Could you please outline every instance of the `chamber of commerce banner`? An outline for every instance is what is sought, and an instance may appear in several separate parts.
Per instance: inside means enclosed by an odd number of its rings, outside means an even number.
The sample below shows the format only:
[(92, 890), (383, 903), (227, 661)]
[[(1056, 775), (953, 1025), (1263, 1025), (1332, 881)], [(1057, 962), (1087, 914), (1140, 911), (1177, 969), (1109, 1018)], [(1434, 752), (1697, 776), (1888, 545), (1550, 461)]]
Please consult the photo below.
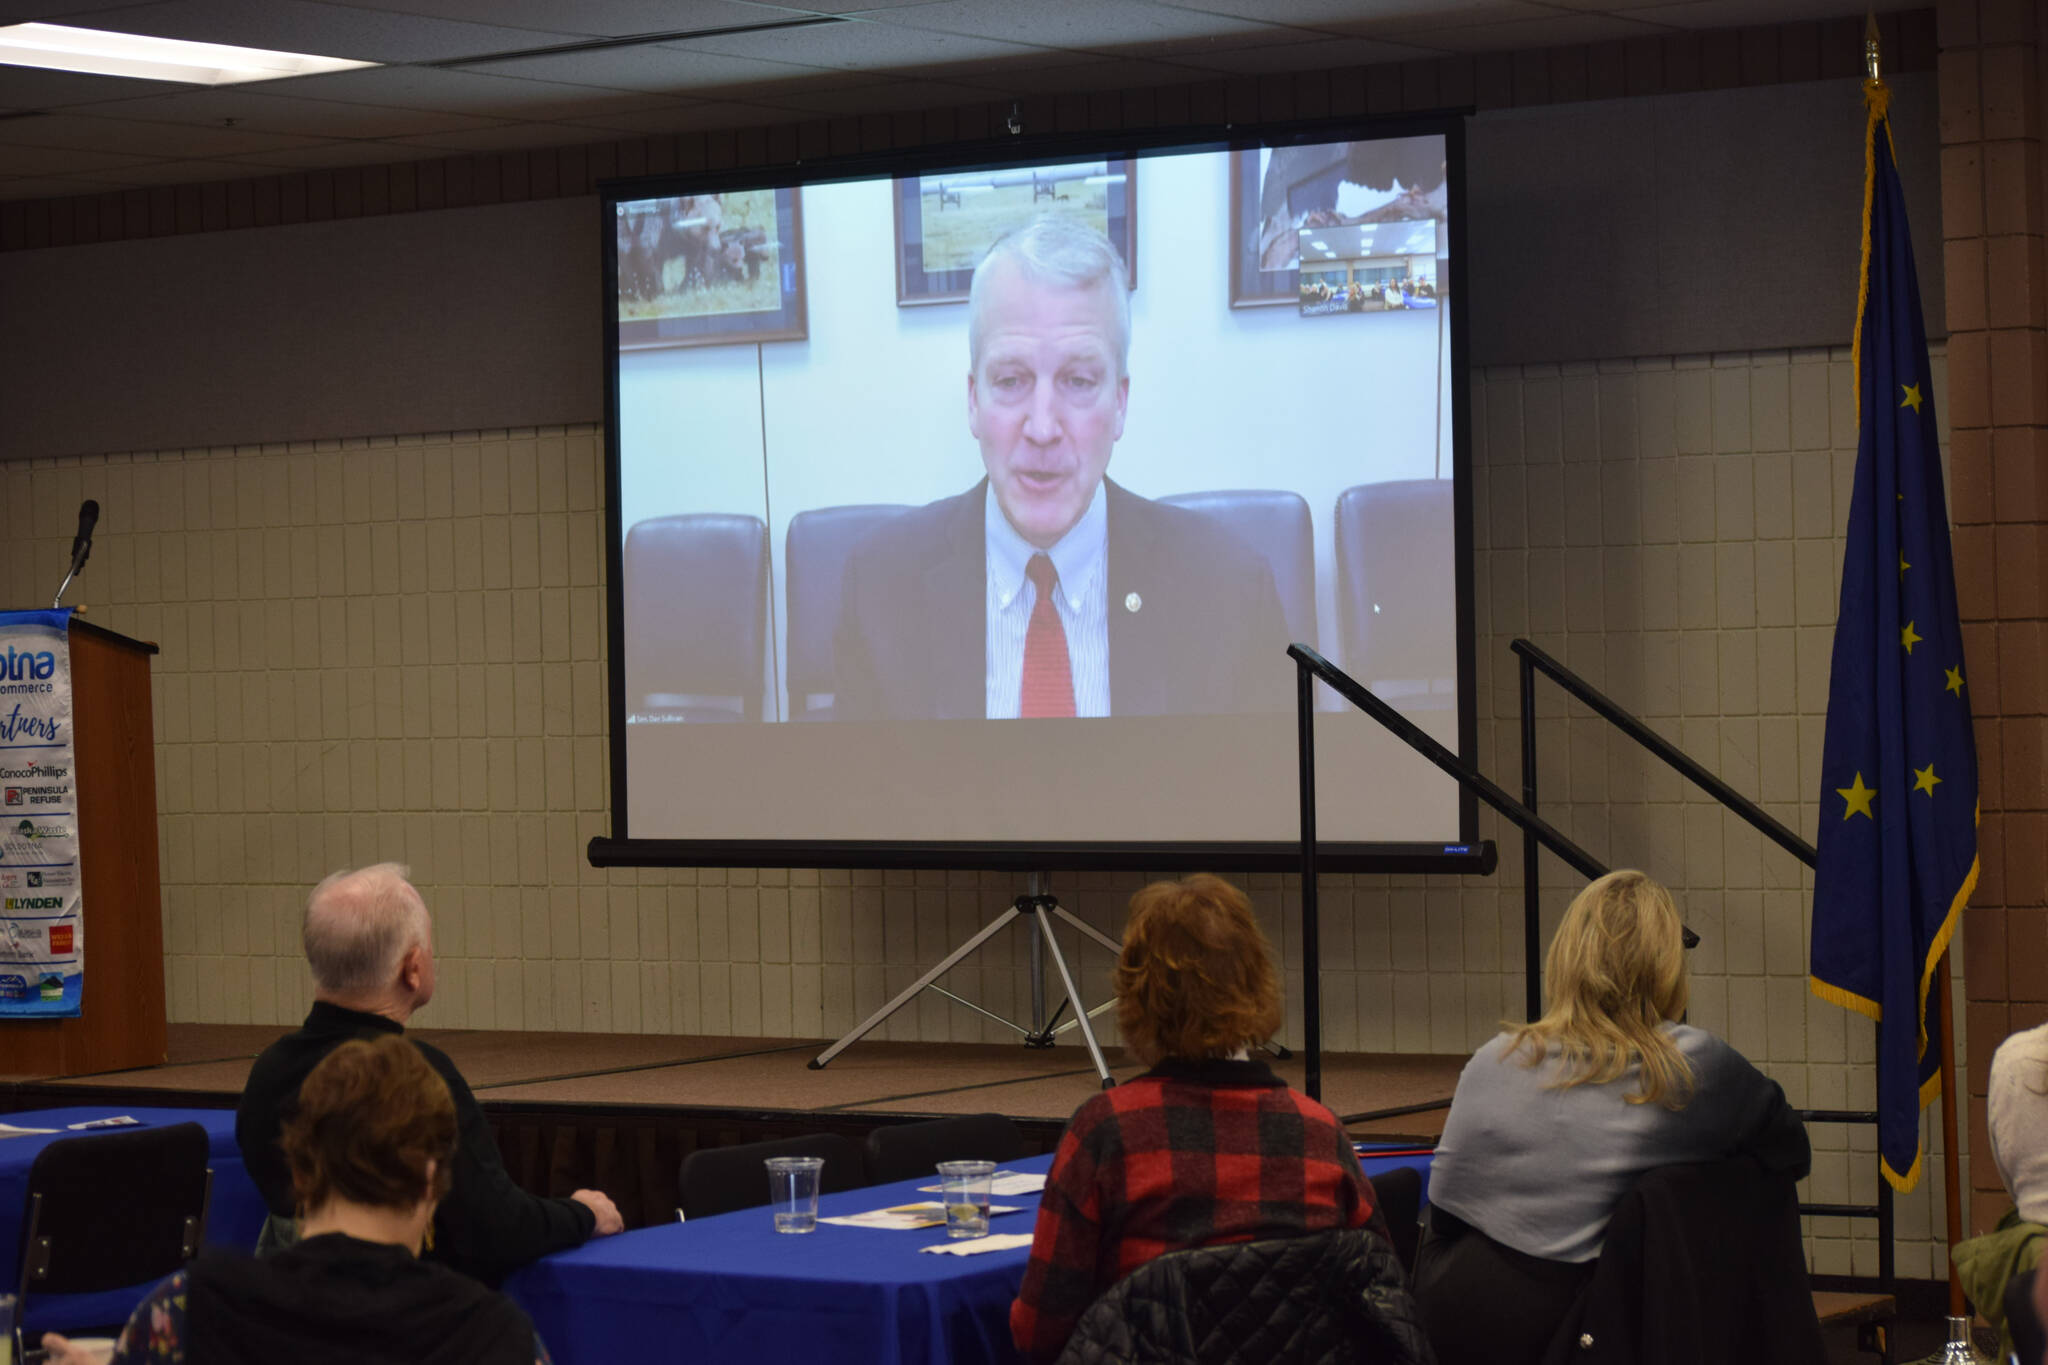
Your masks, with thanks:
[(0, 613), (0, 1017), (76, 1016), (80, 1013), (84, 946), (68, 638), (68, 609)]

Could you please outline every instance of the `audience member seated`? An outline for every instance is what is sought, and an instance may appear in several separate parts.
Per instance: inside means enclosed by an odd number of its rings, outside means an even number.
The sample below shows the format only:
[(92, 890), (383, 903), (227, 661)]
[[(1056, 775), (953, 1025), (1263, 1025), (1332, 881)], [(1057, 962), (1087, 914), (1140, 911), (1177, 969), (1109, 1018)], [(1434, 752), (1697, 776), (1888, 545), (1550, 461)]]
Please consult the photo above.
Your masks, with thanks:
[(1028, 1359), (1048, 1362), (1058, 1356), (1081, 1315), (1099, 1295), (1144, 1263), (1173, 1250), (1366, 1226), (1386, 1236), (1373, 1194), (1341, 1125), (1324, 1106), (1292, 1090), (1248, 1051), (1269, 1038), (1281, 1023), (1281, 997), (1271, 953), (1241, 890), (1205, 875), (1147, 886), (1133, 898), (1114, 982), (1123, 1046), (1152, 1069), (1087, 1101), (1070, 1120), (1050, 1169), (1022, 1287), (1010, 1314), (1014, 1341)]
[[(417, 1259), (448, 1186), (458, 1146), (457, 1114), (449, 1089), (419, 1052), (392, 1034), (335, 1047), (303, 1080), (295, 1113), (280, 1137), (295, 1193), (299, 1240), (267, 1259), (212, 1252), (158, 1285), (136, 1308), (113, 1353), (114, 1362), (211, 1365), (363, 1365), (367, 1362), (407, 1362), (419, 1365), (529, 1365), (549, 1359), (525, 1313), (504, 1297), (443, 1266)], [(43, 1337), (53, 1365), (71, 1365), (89, 1357), (59, 1335)]]
[(2005, 1187), (2022, 1220), (2048, 1226), (2048, 1023), (2007, 1037), (1997, 1048), (1989, 1072), (1988, 1120), (1991, 1153)]
[[(294, 1191), (278, 1138), (305, 1078), (324, 1057), (351, 1038), (403, 1034), (407, 1020), (432, 999), (436, 978), (428, 911), (402, 865), (381, 864), (325, 878), (310, 896), (303, 920), (303, 947), (315, 981), (314, 1003), (302, 1027), (265, 1049), (251, 1070), (237, 1114), (236, 1137), (249, 1173), (271, 1211), (258, 1248), (259, 1255), (291, 1242)], [(452, 1188), (438, 1210), (428, 1255), (489, 1285), (539, 1256), (622, 1230), (622, 1220), (611, 1200), (599, 1191), (577, 1190), (569, 1198), (543, 1198), (524, 1191), (511, 1180), (480, 1107), (454, 1063), (436, 1047), (411, 1040), (452, 1094), (460, 1140), (451, 1166)]]
[(1811, 1163), (1804, 1127), (1779, 1088), (1723, 1041), (1678, 1021), (1687, 1009), (1688, 983), (1680, 917), (1668, 891), (1638, 871), (1618, 871), (1594, 881), (1571, 903), (1551, 943), (1546, 964), (1547, 1012), (1538, 1022), (1510, 1029), (1483, 1046), (1462, 1072), (1432, 1166), (1428, 1226), (1418, 1253), (1414, 1291), (1440, 1365), (1521, 1365), (1539, 1360), (1594, 1271), (1613, 1212), (1641, 1175), (1657, 1167), (1749, 1153), (1771, 1174), (1802, 1178)]
[(1951, 1260), (1968, 1296), (2000, 1336), (2001, 1360), (2014, 1349), (2014, 1336), (2004, 1316), (2005, 1288), (2014, 1277), (2037, 1266), (2048, 1246), (2048, 1024), (2010, 1035), (1996, 1049), (1989, 1072), (1987, 1108), (1991, 1155), (2014, 1206), (1992, 1232), (1963, 1241), (1952, 1248)]

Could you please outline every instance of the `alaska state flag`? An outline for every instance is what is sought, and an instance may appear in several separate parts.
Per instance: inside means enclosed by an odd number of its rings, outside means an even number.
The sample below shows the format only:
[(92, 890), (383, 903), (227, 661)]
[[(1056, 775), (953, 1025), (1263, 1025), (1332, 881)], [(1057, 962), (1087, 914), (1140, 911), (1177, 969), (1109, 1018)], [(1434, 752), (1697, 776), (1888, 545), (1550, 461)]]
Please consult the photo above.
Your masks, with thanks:
[(1860, 427), (1826, 724), (1810, 961), (1811, 987), (1818, 996), (1878, 1020), (1877, 1079), (1880, 1154), (1886, 1178), (1902, 1192), (1915, 1186), (1921, 1172), (1920, 1111), (1940, 1093), (1932, 976), (1978, 878), (1976, 762), (1920, 298), (1886, 112), (1889, 90), (1875, 80), (1865, 84), (1869, 109), (1862, 283), (1855, 345)]

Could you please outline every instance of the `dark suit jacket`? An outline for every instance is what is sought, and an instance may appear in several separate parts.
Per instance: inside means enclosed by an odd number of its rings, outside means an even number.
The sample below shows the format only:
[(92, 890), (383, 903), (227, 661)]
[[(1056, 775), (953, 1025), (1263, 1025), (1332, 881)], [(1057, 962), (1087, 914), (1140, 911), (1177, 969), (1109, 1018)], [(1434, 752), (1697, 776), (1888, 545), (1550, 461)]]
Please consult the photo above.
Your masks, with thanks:
[[(1211, 516), (1138, 497), (1107, 480), (1107, 599), (1112, 715), (1215, 714), (1285, 709), (1292, 694), (1287, 628), (1269, 564)], [(857, 547), (847, 561), (835, 641), (835, 718), (845, 720), (960, 719), (986, 716), (986, 480), (964, 493), (902, 514)], [(1134, 592), (1140, 605), (1134, 612), (1126, 604)]]

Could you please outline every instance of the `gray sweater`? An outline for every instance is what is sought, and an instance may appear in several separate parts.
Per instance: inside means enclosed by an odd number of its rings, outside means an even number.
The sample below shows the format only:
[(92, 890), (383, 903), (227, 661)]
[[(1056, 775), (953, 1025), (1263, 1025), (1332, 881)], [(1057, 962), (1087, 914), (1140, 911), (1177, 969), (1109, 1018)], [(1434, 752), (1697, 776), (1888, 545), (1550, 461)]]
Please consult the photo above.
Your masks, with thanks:
[(1429, 1199), (1506, 1246), (1538, 1258), (1579, 1263), (1598, 1257), (1611, 1213), (1638, 1177), (1652, 1168), (1752, 1151), (1771, 1169), (1803, 1178), (1811, 1163), (1804, 1127), (1779, 1087), (1722, 1040), (1691, 1026), (1666, 1023), (1665, 1028), (1692, 1066), (1697, 1087), (1683, 1110), (1623, 1100), (1640, 1085), (1639, 1063), (1614, 1082), (1553, 1088), (1563, 1069), (1556, 1049), (1532, 1068), (1527, 1050), (1508, 1057), (1509, 1035), (1496, 1036), (1476, 1053), (1461, 1075), (1431, 1170)]

